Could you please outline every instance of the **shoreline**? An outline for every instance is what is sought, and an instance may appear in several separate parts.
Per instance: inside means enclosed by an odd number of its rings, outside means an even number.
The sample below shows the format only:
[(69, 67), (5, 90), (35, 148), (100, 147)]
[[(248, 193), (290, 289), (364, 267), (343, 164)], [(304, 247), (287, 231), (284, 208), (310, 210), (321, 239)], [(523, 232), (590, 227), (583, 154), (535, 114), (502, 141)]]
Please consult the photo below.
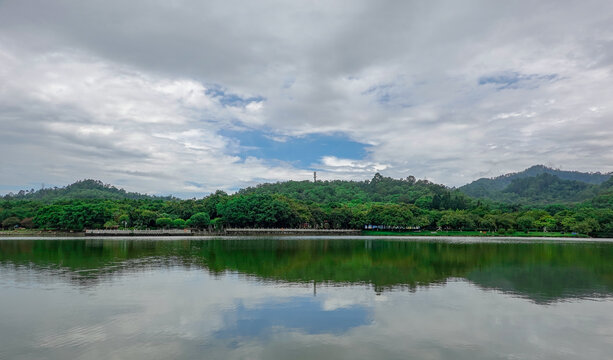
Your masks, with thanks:
[(0, 241), (23, 240), (41, 240), (56, 241), (69, 240), (122, 241), (130, 240), (137, 241), (147, 241), (220, 240), (299, 240), (361, 240), (365, 241), (372, 240), (405, 241), (441, 242), (448, 243), (502, 243), (506, 242), (529, 243), (558, 242), (570, 243), (574, 242), (589, 243), (613, 243), (613, 238), (569, 237), (532, 237), (494, 236), (449, 236), (441, 235), (437, 236), (381, 235), (260, 235), (194, 235), (172, 236), (93, 236), (77, 235), (73, 234), (63, 235), (58, 234), (42, 236), (38, 235), (21, 235), (5, 236), (0, 233)]
[(199, 237), (279, 237), (283, 238), (299, 236), (303, 237), (318, 236), (350, 237), (405, 238), (490, 238), (513, 239), (519, 238), (534, 239), (604, 239), (612, 236), (592, 237), (587, 235), (555, 232), (527, 232), (516, 232), (505, 234), (501, 234), (493, 232), (465, 231), (435, 231), (409, 232), (379, 231), (347, 229), (242, 229), (230, 228), (220, 232), (183, 229), (184, 230), (174, 229), (138, 230), (134, 229), (126, 230), (88, 230), (76, 232), (36, 230), (0, 231), (0, 238), (38, 237), (43, 238), (86, 238), (102, 238), (125, 237), (131, 238), (184, 237), (190, 238)]

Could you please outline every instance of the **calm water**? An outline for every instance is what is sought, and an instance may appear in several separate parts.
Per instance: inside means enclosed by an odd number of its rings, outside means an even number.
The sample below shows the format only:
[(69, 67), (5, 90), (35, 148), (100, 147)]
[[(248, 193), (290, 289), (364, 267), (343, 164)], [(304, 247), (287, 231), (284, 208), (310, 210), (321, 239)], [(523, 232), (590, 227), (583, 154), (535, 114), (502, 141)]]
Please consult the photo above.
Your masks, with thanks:
[(613, 353), (613, 243), (506, 242), (480, 243), (376, 240), (364, 239), (216, 240), (0, 240), (0, 359), (169, 359), (174, 358), (251, 359), (608, 359)]

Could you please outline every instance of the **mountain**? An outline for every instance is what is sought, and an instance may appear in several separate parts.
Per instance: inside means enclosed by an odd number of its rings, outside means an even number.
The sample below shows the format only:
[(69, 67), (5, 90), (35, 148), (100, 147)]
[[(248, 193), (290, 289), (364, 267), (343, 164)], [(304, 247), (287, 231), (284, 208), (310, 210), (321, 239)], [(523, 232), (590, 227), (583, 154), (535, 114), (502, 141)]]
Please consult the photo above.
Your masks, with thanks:
[[(364, 203), (368, 202), (406, 204), (412, 204), (425, 209), (468, 209), (474, 203), (471, 198), (485, 199), (508, 204), (518, 204), (537, 205), (591, 201), (595, 207), (601, 207), (607, 204), (613, 204), (613, 179), (610, 174), (563, 171), (537, 165), (520, 172), (503, 175), (495, 178), (483, 178), (454, 190), (425, 180), (418, 180), (412, 176), (402, 179), (394, 179), (377, 174), (369, 181), (347, 181), (343, 180), (323, 181), (290, 181), (275, 183), (268, 183), (240, 190), (237, 195), (259, 194), (264, 195), (281, 195), (301, 202), (321, 204), (332, 207), (342, 203)], [(45, 202), (84, 199), (120, 200), (129, 199), (157, 199), (170, 200), (174, 197), (159, 197), (126, 191), (98, 180), (86, 179), (61, 188), (56, 187), (37, 190), (23, 190), (15, 194), (11, 193), (3, 197), (7, 200), (33, 200)]]
[(549, 168), (542, 165), (535, 165), (521, 172), (507, 174), (492, 178), (482, 178), (459, 188), (462, 193), (472, 197), (510, 203), (541, 204), (566, 203), (583, 201), (595, 196), (608, 187), (604, 186), (611, 178), (611, 173), (606, 174), (598, 173), (587, 173), (575, 171), (567, 171)]
[[(4, 199), (27, 200), (36, 200), (46, 202), (61, 200), (90, 199), (105, 199), (112, 200), (135, 199), (153, 199), (158, 197), (132, 192), (127, 192), (123, 189), (120, 189), (108, 184), (104, 184), (102, 181), (89, 179), (85, 179), (74, 183), (64, 187), (45, 188), (38, 190), (21, 190), (16, 194), (10, 193), (4, 196)], [(172, 197), (162, 197), (161, 199), (169, 199)]]
[(422, 208), (435, 209), (467, 209), (472, 201), (463, 194), (447, 187), (424, 180), (418, 180), (412, 176), (402, 179), (395, 179), (383, 176), (378, 173), (371, 180), (363, 181), (353, 181), (339, 180), (310, 182), (312, 181), (290, 181), (275, 183), (266, 183), (240, 190), (239, 195), (259, 194), (264, 195), (282, 195), (292, 199), (308, 203), (326, 204), (332, 206), (339, 203), (359, 203), (372, 202), (406, 204), (414, 204)]

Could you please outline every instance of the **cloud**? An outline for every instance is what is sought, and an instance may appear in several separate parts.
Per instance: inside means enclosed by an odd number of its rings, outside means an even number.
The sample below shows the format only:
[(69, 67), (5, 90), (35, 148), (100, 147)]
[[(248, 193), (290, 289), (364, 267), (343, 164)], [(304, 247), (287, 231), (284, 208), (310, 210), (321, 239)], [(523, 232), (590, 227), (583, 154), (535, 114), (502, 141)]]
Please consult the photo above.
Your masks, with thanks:
[[(334, 156), (323, 156), (319, 163), (313, 164), (314, 168), (324, 171), (325, 177), (331, 176), (334, 179), (342, 178), (343, 179), (350, 179), (356, 176), (368, 176), (375, 173), (380, 172), (386, 169), (389, 165), (361, 160), (352, 159), (338, 158)], [(332, 180), (330, 179), (324, 178), (324, 180)]]
[[(2, 173), (0, 183), (7, 186), (47, 183), (65, 184), (82, 177), (94, 177), (139, 191), (188, 194), (241, 187), (262, 180), (308, 179), (315, 168), (324, 177), (370, 178), (373, 170), (394, 177), (415, 176), (451, 185), (461, 185), (480, 176), (491, 176), (541, 163), (573, 170), (613, 171), (612, 116), (613, 3), (605, 1), (553, 1), (508, 3), (435, 1), (424, 4), (368, 1), (298, 2), (261, 1), (249, 3), (228, 1), (184, 2), (116, 1), (94, 2), (62, 1), (39, 2), (36, 7), (16, 0), (0, 3), (0, 149), (14, 157), (0, 160), (0, 165), (14, 171)], [(335, 135), (369, 147), (363, 155), (338, 166), (348, 155), (333, 151), (311, 164), (296, 154), (296, 162), (267, 157), (272, 150), (257, 158), (242, 151), (241, 139), (223, 132), (248, 129), (290, 145), (307, 136)]]
[[(154, 192), (172, 192), (203, 193), (240, 184), (251, 184), (253, 175), (269, 181), (283, 179), (292, 175), (289, 168), (276, 168), (261, 160), (251, 158), (243, 159), (231, 154), (232, 142), (217, 132), (231, 121), (250, 122), (255, 110), (249, 107), (255, 101), (247, 101), (241, 106), (224, 104), (219, 94), (211, 95), (203, 84), (187, 79), (172, 79), (143, 73), (133, 68), (76, 53), (36, 56), (32, 57), (22, 54), (23, 61), (11, 63), (5, 61), (2, 65), (10, 70), (11, 76), (7, 76), (1, 91), (3, 134), (2, 151), (14, 155), (10, 165), (14, 170), (2, 180), (15, 183), (24, 177), (37, 182), (63, 182), (91, 176), (100, 177), (135, 190)], [(197, 188), (184, 186), (184, 180), (198, 181), (204, 185)]]

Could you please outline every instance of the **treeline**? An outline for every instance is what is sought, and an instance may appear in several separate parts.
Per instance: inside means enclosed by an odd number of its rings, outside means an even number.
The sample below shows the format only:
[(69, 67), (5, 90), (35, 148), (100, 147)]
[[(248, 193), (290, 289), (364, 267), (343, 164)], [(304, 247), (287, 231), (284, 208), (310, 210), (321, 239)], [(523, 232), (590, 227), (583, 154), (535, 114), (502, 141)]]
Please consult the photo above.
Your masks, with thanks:
[(202, 199), (182, 200), (171, 198), (73, 199), (46, 201), (35, 199), (5, 198), (0, 201), (0, 221), (4, 229), (19, 227), (40, 229), (78, 231), (85, 229), (116, 228), (220, 228), (225, 227), (290, 228), (341, 228), (362, 229), (367, 225), (376, 225), (391, 229), (457, 230), (466, 231), (476, 230), (506, 232), (538, 230), (573, 232), (592, 235), (613, 234), (613, 193), (604, 193), (587, 202), (573, 205), (524, 206), (504, 204), (470, 198), (456, 190), (415, 178), (393, 179), (376, 174), (371, 181), (345, 181), (301, 182), (291, 181), (248, 188), (231, 195), (218, 191)]

